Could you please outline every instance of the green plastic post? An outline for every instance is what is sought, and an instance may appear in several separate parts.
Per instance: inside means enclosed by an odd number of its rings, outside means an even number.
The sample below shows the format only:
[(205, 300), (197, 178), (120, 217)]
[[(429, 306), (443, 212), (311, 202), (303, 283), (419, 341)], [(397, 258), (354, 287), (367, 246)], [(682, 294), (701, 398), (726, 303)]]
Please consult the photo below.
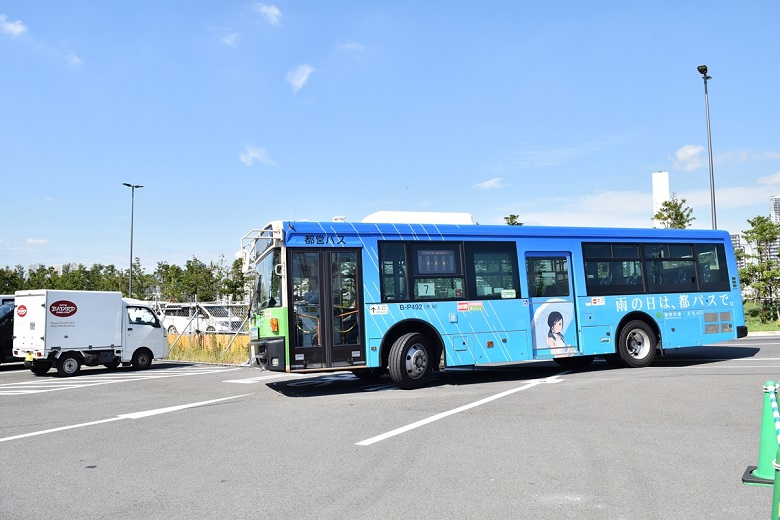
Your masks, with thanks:
[(775, 391), (775, 382), (769, 379), (765, 384), (764, 398), (762, 419), (759, 448), (757, 468), (750, 473), (755, 477), (771, 481), (775, 480), (775, 469), (773, 465), (778, 449), (778, 441), (776, 428), (770, 400), (770, 391)]
[(778, 516), (780, 513), (780, 478), (777, 473), (780, 472), (780, 449), (778, 449), (775, 460), (773, 465), (775, 472), (774, 484), (773, 489), (773, 498), (772, 513), (771, 520), (778, 520)]

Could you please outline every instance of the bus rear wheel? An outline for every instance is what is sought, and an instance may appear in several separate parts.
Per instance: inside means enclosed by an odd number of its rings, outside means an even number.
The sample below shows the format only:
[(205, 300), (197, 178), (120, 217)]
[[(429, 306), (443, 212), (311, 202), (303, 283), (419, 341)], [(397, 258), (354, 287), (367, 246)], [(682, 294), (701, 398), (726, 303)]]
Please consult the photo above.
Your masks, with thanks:
[(657, 343), (655, 334), (649, 325), (642, 321), (638, 320), (634, 320), (625, 325), (621, 331), (618, 346), (618, 354), (623, 365), (630, 368), (639, 368), (648, 366), (653, 360), (655, 356)]
[(432, 373), (431, 350), (430, 342), (425, 335), (418, 333), (408, 333), (398, 338), (391, 347), (388, 365), (390, 375), (394, 383), (402, 389), (412, 389), (421, 387), (426, 383)]

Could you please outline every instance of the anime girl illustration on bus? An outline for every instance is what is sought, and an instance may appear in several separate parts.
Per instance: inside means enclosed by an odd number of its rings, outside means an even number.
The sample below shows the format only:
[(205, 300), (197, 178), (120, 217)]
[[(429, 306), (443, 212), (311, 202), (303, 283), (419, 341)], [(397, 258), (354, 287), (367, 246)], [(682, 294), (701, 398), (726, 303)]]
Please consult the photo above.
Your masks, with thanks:
[[(577, 354), (576, 339), (571, 338), (567, 341), (567, 330), (572, 323), (573, 313), (569, 302), (557, 302), (547, 302), (535, 310), (533, 323), (534, 327), (534, 357), (538, 358), (551, 357), (562, 357)], [(572, 330), (568, 330), (568, 334), (573, 334)]]
[(563, 317), (561, 313), (557, 311), (551, 311), (548, 316), (547, 321), (549, 328), (546, 341), (549, 348), (552, 349), (566, 348), (566, 344), (562, 333), (563, 325)]

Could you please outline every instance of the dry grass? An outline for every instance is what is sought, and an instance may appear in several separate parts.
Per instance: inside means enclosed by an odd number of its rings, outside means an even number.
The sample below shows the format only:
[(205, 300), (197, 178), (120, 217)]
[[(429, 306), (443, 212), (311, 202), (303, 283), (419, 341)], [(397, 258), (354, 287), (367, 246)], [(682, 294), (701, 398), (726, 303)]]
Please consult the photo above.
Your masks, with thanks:
[(249, 359), (249, 353), (248, 336), (244, 335), (235, 336), (224, 334), (201, 334), (199, 335), (169, 335), (169, 343), (171, 347), (167, 359), (185, 361), (218, 363), (225, 364), (243, 364)]

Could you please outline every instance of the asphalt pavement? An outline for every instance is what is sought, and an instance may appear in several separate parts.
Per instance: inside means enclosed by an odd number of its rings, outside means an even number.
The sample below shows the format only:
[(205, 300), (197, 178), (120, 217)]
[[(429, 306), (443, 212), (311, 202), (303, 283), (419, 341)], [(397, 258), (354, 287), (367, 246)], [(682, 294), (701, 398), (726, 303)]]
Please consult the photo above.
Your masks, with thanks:
[(780, 379), (780, 335), (753, 335), (718, 347), (672, 350), (645, 369), (613, 369), (601, 360), (582, 370), (568, 371), (550, 362), (477, 370), (446, 370), (421, 390), (399, 391), (387, 377), (368, 382), (346, 373), (291, 375), (244, 367), (162, 362), (145, 371), (86, 368), (81, 376), (63, 379), (51, 374), (38, 378), (19, 365), (0, 365), (0, 519), (236, 518), (357, 519), (525, 518), (530, 519), (768, 519), (772, 505), (772, 487), (747, 486), (740, 481), (745, 468), (758, 463), (764, 381)]

